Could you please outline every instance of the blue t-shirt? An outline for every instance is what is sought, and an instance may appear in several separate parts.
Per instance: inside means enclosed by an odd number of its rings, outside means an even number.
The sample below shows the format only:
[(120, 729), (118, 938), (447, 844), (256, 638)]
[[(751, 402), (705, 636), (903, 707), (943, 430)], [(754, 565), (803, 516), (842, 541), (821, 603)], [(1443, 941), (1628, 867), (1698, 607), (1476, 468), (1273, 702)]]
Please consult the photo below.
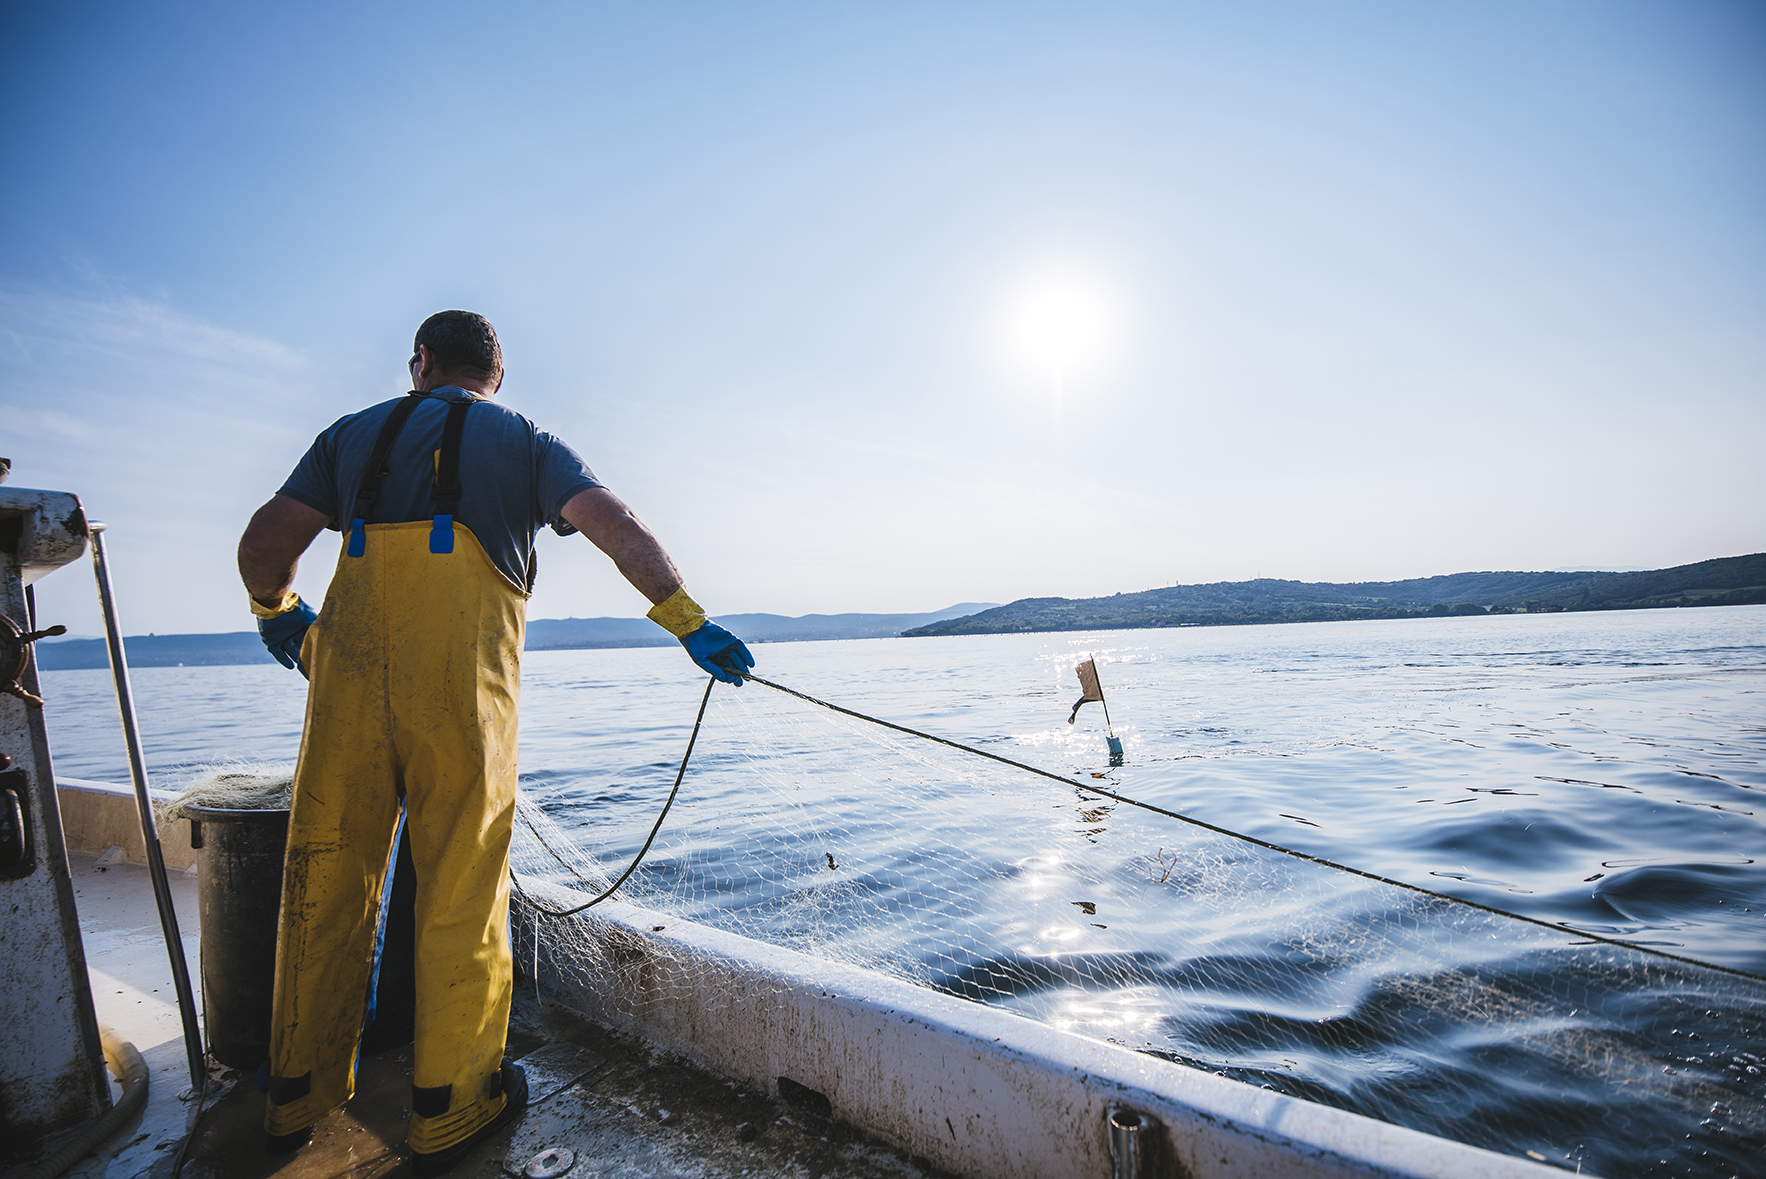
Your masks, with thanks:
[[(497, 568), (517, 586), (528, 586), (533, 537), (547, 524), (563, 535), (575, 530), (559, 515), (565, 503), (585, 489), (603, 486), (575, 451), (513, 410), (455, 387), (434, 390), (413, 410), (393, 445), (368, 523), (395, 523), (432, 518), (435, 459), (450, 402), (477, 401), (465, 417), (459, 464), (460, 497), (453, 515), (475, 535)], [(320, 434), (278, 492), (327, 515), (332, 529), (344, 529), (353, 510), (358, 483), (384, 420), (406, 398), (401, 396), (340, 419)]]

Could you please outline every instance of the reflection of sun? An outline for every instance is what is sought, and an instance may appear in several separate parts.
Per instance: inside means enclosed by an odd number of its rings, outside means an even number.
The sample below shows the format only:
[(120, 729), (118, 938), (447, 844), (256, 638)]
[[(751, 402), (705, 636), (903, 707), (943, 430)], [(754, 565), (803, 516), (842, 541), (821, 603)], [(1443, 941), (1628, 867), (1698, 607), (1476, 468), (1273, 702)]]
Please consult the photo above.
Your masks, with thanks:
[(1032, 273), (1010, 292), (1000, 312), (997, 341), (1005, 358), (1024, 375), (1063, 392), (1070, 382), (1100, 369), (1115, 349), (1119, 332), (1119, 314), (1114, 294), (1094, 276), (1077, 268), (1049, 268)]

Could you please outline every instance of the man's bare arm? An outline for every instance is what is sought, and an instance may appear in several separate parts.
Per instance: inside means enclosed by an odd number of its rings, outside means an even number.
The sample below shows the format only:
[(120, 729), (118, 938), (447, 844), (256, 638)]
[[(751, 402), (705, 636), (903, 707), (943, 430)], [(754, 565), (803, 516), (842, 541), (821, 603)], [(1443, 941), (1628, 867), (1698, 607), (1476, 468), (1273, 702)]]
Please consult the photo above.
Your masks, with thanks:
[(237, 559), (241, 577), (250, 595), (265, 607), (275, 607), (292, 585), (299, 558), (329, 521), (325, 514), (289, 497), (277, 494), (255, 513), (239, 542)]
[(591, 488), (578, 493), (561, 509), (563, 517), (608, 556), (627, 580), (654, 605), (662, 603), (683, 587), (682, 578), (668, 554), (657, 539), (616, 495), (604, 488)]
[(716, 679), (740, 688), (756, 661), (737, 636), (706, 618), (704, 610), (685, 593), (681, 576), (661, 544), (617, 496), (601, 487), (578, 492), (564, 507), (561, 515), (611, 558), (628, 581), (651, 601), (653, 607), (647, 616), (679, 639), (695, 663)]

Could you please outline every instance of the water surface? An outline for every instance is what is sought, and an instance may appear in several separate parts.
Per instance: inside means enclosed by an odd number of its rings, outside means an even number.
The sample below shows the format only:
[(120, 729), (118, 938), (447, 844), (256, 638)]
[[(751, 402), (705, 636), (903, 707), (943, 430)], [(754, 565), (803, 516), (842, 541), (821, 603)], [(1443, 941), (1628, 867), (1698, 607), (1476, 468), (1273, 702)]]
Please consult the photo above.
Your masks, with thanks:
[[(1088, 793), (831, 715), (753, 685), (716, 691), (680, 804), (630, 889), (634, 898), (770, 941), (873, 966), (1080, 1032), (1497, 1150), (1609, 1175), (1757, 1173), (1766, 1138), (1766, 986), (1749, 979), (1600, 945), (1316, 867)], [(758, 673), (846, 707), (954, 739), (1219, 826), (1478, 903), (1756, 975), (1765, 974), (1766, 606), (1711, 609), (761, 645)], [(523, 790), (600, 865), (616, 871), (641, 843), (671, 782), (703, 683), (678, 650), (531, 652), (524, 661)], [(170, 786), (215, 760), (291, 761), (298, 745), (304, 682), (276, 666), (138, 670), (140, 721), (156, 783)], [(126, 775), (106, 672), (53, 672), (44, 677), (58, 774), (120, 780)], [(1098, 705), (1064, 723), (1078, 690), (1072, 663), (1096, 655), (1127, 764), (1108, 766)]]

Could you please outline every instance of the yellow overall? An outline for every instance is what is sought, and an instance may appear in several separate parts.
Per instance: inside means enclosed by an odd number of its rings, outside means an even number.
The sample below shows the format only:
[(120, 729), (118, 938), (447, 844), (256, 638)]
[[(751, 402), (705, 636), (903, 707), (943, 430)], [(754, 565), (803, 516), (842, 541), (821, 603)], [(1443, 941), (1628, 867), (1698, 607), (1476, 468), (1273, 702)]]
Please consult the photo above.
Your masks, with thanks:
[(505, 1046), (512, 987), (512, 958), (508, 937), (508, 857), (517, 784), (517, 704), (526, 594), (497, 569), (467, 526), (453, 521), (453, 552), (431, 551), (432, 521), (366, 525), (362, 556), (341, 555), (322, 611), (306, 637), (301, 657), (312, 678), (295, 784), (278, 940), (266, 1130), (275, 1136), (295, 1132), (340, 1107), (352, 1096), (358, 1042), (370, 989), (378, 911), (403, 797), (416, 868), (416, 1012), (410, 1148), (429, 1154), (467, 1138), (504, 1107), (498, 1068)]

